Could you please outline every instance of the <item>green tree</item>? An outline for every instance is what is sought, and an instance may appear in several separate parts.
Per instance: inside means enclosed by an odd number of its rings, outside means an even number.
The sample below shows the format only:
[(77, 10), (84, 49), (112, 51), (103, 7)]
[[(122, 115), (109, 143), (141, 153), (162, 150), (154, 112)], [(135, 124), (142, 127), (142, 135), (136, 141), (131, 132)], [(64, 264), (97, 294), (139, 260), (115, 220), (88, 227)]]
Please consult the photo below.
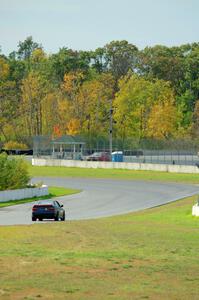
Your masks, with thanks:
[(42, 46), (35, 42), (33, 40), (32, 36), (28, 36), (23, 42), (20, 41), (18, 45), (18, 48), (17, 55), (20, 60), (29, 60), (31, 56), (32, 53), (35, 49), (42, 48)]
[(90, 52), (91, 62), (92, 68), (96, 70), (98, 74), (99, 73), (106, 72), (107, 70), (107, 64), (105, 58), (105, 48), (98, 48), (94, 51), (92, 51)]
[(13, 159), (15, 158), (9, 159), (6, 154), (0, 154), (0, 171), (1, 169), (0, 176), (0, 190), (14, 189), (25, 188), (27, 185), (30, 179), (28, 172), (28, 166), (26, 162), (24, 160), (20, 159)]
[(198, 100), (199, 96), (199, 43), (193, 43), (195, 44), (181, 46), (184, 50), (184, 62), (183, 66), (184, 70), (184, 79), (180, 81), (180, 86), (179, 91), (177, 95), (177, 103), (181, 110), (183, 115), (182, 121), (182, 125), (184, 128), (188, 128), (191, 126), (193, 114), (195, 107), (196, 101)]
[(198, 139), (199, 135), (199, 100), (197, 101), (196, 102), (195, 107), (193, 115), (192, 131), (192, 136)]
[(60, 49), (58, 53), (56, 54), (51, 55), (49, 59), (49, 62), (51, 66), (52, 73), (54, 74), (54, 78), (59, 82), (62, 82), (65, 74), (72, 72), (77, 72), (78, 70), (84, 73), (86, 75), (89, 69), (90, 60), (90, 56), (89, 52), (83, 51), (76, 51), (64, 47)]
[(145, 77), (150, 79), (154, 78), (161, 79), (166, 81), (170, 81), (172, 86), (176, 92), (179, 90), (179, 84), (184, 78), (184, 56), (182, 52), (178, 47), (174, 47), (170, 48), (165, 46), (158, 45), (153, 47), (147, 47), (143, 50), (139, 52), (138, 66), (138, 72)]
[(136, 63), (137, 56), (138, 50), (136, 46), (127, 42), (127, 41), (123, 40), (121, 41), (113, 41), (105, 46), (105, 61), (107, 65), (108, 70), (111, 72), (116, 79), (117, 80), (121, 77), (125, 75), (126, 75), (129, 70), (134, 70)]

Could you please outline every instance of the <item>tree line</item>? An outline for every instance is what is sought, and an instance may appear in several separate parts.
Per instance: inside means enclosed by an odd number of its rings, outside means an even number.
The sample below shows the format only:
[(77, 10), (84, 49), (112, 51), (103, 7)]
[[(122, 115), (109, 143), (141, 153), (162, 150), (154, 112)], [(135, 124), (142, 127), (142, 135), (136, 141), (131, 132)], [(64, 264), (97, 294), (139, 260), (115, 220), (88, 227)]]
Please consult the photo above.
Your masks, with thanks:
[(33, 41), (32, 37), (27, 37), (23, 42), (19, 42), (17, 50), (6, 56), (0, 51), (0, 135), (1, 143), (16, 143), (27, 144), (29, 139), (36, 135), (49, 135), (54, 137), (66, 134), (73, 135), (81, 135), (87, 137), (108, 137), (111, 113), (113, 118), (113, 135), (123, 141), (134, 138), (138, 139), (151, 138), (160, 140), (189, 138), (197, 140), (199, 132), (199, 43), (186, 44), (176, 47), (169, 47), (158, 45), (140, 50), (134, 45), (125, 40), (119, 41), (113, 41), (106, 45), (93, 51), (78, 51), (63, 47), (57, 53), (47, 54), (40, 43)]

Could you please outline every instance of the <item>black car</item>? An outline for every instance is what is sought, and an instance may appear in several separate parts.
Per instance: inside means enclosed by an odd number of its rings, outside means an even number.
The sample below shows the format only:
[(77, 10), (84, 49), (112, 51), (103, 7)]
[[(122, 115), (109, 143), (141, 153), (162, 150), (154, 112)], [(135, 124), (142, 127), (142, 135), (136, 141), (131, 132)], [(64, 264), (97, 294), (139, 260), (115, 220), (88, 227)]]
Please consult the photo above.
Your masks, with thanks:
[(58, 220), (64, 221), (65, 219), (65, 210), (63, 209), (63, 205), (58, 202), (59, 201), (51, 200), (42, 200), (44, 201), (40, 201), (32, 207), (32, 221), (36, 221), (38, 218), (41, 222), (44, 219), (53, 219), (56, 221), (60, 221)]

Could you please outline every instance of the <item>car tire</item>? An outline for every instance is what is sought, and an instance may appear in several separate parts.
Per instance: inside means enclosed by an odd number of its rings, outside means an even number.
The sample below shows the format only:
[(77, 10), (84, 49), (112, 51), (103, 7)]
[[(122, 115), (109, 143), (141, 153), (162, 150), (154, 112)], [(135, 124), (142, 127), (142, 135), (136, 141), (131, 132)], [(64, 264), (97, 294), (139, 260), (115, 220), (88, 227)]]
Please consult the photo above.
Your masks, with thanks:
[(32, 221), (36, 221), (36, 218), (34, 217), (32, 217)]
[(54, 219), (55, 221), (59, 221), (59, 214), (57, 214)]
[(39, 221), (43, 221), (43, 219), (41, 218), (39, 218)]
[(65, 213), (64, 213), (62, 218), (61, 221), (65, 221)]

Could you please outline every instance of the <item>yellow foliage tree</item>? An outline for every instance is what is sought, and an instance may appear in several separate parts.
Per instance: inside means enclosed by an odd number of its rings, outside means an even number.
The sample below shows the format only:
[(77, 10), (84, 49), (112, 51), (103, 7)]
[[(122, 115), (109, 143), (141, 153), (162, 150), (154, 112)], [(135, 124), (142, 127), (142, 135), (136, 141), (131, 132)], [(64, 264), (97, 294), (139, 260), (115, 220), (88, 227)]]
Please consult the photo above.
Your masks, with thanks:
[(68, 123), (66, 127), (66, 133), (69, 135), (73, 135), (73, 136), (78, 134), (80, 131), (80, 121), (77, 119), (71, 119)]
[(147, 136), (150, 137), (160, 139), (168, 138), (172, 136), (174, 136), (176, 129), (176, 120), (177, 112), (173, 100), (168, 99), (168, 100), (162, 103), (160, 103), (154, 104), (152, 108), (148, 119), (147, 126)]
[(161, 138), (173, 135), (175, 134), (177, 119), (177, 113), (174, 101), (174, 95), (169, 83), (162, 80), (157, 80), (152, 82), (134, 75), (129, 78), (129, 76), (122, 79), (119, 86), (120, 89), (116, 96), (114, 103), (114, 117), (117, 122), (117, 132), (123, 140), (127, 137), (134, 137), (138, 138), (151, 137)]
[(80, 72), (71, 73), (65, 74), (64, 78), (64, 82), (62, 86), (63, 96), (62, 100), (59, 103), (59, 117), (61, 126), (64, 130), (64, 125), (66, 122), (71, 129), (67, 129), (67, 132), (77, 132), (81, 131), (87, 134), (99, 134), (103, 132), (108, 132), (107, 126), (109, 117), (108, 115), (110, 107), (110, 100), (112, 97), (114, 82), (113, 78), (111, 74), (104, 74), (100, 75), (96, 78), (82, 82), (83, 78), (83, 74)]
[(47, 135), (52, 133), (54, 129), (54, 126), (60, 123), (60, 116), (59, 114), (60, 110), (59, 103), (62, 96), (59, 90), (52, 90), (48, 91), (42, 101), (42, 130), (43, 134)]
[(84, 78), (84, 74), (80, 71), (75, 71), (77, 72), (70, 72), (65, 74), (62, 86), (63, 89), (71, 99), (73, 99), (75, 95), (78, 91), (81, 85)]
[(5, 80), (9, 74), (9, 66), (4, 58), (0, 57), (0, 80)]
[(45, 53), (42, 48), (37, 48), (34, 50), (33, 51), (31, 55), (31, 61), (34, 63), (39, 63), (44, 62), (47, 58), (46, 54)]
[(11, 150), (15, 149), (20, 150), (24, 150), (28, 149), (27, 145), (26, 144), (15, 141), (10, 141), (6, 143), (5, 143), (3, 148), (6, 150)]
[(64, 75), (64, 80), (62, 85), (62, 89), (67, 98), (71, 103), (70, 107), (72, 110), (72, 117), (75, 118), (79, 118), (80, 110), (78, 98), (79, 91), (82, 84), (83, 83), (84, 75), (81, 71), (78, 71), (74, 72), (70, 72)]
[(21, 91), (22, 89), (22, 98), (21, 109), (22, 115), (23, 113), (25, 117), (26, 127), (30, 136), (34, 135), (38, 135), (42, 134), (43, 131), (42, 126), (42, 118), (43, 120), (42, 111), (42, 103), (46, 95), (45, 84), (45, 82), (43, 78), (37, 72), (31, 71), (25, 79), (23, 79), (22, 84)]
[[(17, 115), (18, 104), (18, 100), (16, 88), (16, 82), (9, 79), (10, 73), (10, 68), (6, 60), (2, 57), (0, 57), (0, 135), (2, 135), (3, 136), (5, 140), (9, 140), (11, 137), (14, 138), (16, 137), (16, 128), (15, 119)], [(11, 129), (10, 131), (12, 135), (10, 136), (8, 131), (7, 128)]]
[(109, 113), (110, 107), (110, 102), (112, 99), (113, 90), (114, 86), (114, 82), (113, 78), (111, 74), (102, 74), (97, 78), (90, 81), (85, 82), (81, 87), (78, 97), (79, 105), (79, 112), (80, 110), (79, 117), (81, 126), (83, 131), (88, 133), (95, 132), (95, 134), (106, 133), (108, 132)]

